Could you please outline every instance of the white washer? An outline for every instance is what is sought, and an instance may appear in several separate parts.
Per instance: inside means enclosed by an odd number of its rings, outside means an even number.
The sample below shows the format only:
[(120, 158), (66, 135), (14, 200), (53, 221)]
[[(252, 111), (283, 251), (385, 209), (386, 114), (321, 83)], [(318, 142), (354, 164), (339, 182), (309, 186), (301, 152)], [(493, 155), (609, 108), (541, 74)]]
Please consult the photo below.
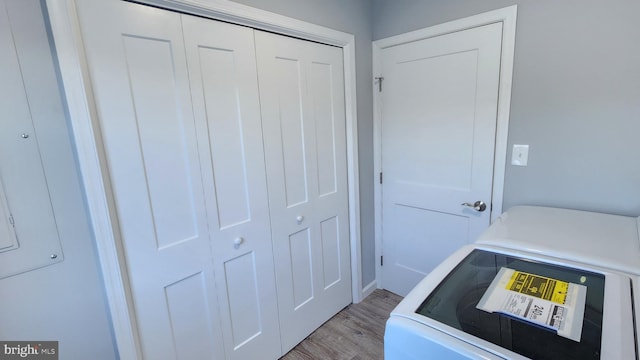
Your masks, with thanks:
[[(638, 327), (640, 315), (634, 312), (634, 308), (640, 308), (640, 218), (636, 218), (555, 208), (520, 206), (511, 209), (500, 217), (474, 244), (462, 248), (447, 259), (422, 280), (392, 312), (386, 326), (385, 337), (385, 360), (441, 359), (638, 359)], [(561, 337), (551, 331), (500, 315), (487, 313), (475, 307), (497, 272), (502, 266), (587, 286), (587, 298), (581, 338), (579, 342)]]

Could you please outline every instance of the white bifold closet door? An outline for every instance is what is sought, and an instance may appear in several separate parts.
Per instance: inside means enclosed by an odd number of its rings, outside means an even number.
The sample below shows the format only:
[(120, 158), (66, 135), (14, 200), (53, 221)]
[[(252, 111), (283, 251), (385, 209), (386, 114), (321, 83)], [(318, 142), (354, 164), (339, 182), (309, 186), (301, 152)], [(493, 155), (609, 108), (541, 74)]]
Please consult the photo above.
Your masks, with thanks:
[(120, 1), (86, 1), (79, 1), (79, 13), (112, 191), (144, 359), (274, 359), (281, 355), (264, 164), (252, 30)]
[(344, 90), (342, 49), (264, 32), (255, 31), (259, 81), (272, 227), (272, 231), (283, 351), (289, 350), (319, 326), (351, 302), (351, 284), (350, 271)]
[(240, 360), (253, 359), (275, 359), (281, 355), (277, 303), (262, 136), (253, 30), (235, 25), (183, 15), (183, 25), (193, 104), (199, 140), (209, 227), (224, 340), (227, 358)]

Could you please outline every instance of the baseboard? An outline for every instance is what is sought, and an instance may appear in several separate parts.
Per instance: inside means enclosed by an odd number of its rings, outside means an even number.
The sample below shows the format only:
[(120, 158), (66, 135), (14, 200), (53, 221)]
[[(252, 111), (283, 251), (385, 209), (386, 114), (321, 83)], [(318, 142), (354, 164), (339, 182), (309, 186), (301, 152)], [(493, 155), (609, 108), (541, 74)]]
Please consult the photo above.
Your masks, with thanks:
[(373, 281), (364, 287), (363, 288), (361, 292), (361, 299), (363, 300), (377, 289), (377, 282), (378, 281), (374, 280)]

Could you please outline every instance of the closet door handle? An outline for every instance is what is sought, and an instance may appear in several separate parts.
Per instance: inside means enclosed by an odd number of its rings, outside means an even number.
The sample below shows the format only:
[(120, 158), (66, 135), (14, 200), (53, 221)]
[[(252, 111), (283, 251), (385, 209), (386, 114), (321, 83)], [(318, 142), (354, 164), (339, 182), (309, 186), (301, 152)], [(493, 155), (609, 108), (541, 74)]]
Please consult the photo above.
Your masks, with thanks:
[(238, 237), (233, 240), (233, 244), (235, 249), (238, 249), (240, 246), (244, 241), (245, 240), (241, 237)]
[(303, 220), (304, 222), (304, 216), (300, 215), (296, 217), (296, 220), (297, 224), (300, 224), (298, 225), (302, 224)]

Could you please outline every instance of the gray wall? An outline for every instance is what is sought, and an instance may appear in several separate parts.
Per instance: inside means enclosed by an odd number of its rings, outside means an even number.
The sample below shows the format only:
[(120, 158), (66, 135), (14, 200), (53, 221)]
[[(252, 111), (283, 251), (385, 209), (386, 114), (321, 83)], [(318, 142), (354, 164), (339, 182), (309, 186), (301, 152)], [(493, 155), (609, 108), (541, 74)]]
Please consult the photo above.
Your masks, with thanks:
[(509, 137), (509, 163), (512, 144), (530, 144), (529, 167), (506, 166), (504, 209), (520, 204), (537, 204), (640, 216), (640, 23), (638, 19), (640, 4), (637, 0), (517, 0), (373, 0), (373, 36), (375, 40), (518, 3), (517, 31)]
[(15, 32), (14, 40), (17, 47), (22, 50), (20, 61), (37, 137), (41, 151), (64, 256), (62, 262), (0, 280), (0, 340), (45, 341), (59, 341), (60, 359), (115, 359), (115, 346), (110, 325), (103, 284), (99, 271), (96, 251), (89, 227), (80, 186), (66, 119), (58, 89), (56, 75), (39, 0), (8, 0), (10, 21)]
[(372, 119), (373, 107), (371, 86), (372, 82), (371, 19), (371, 2), (367, 0), (234, 0), (235, 2), (283, 15), (348, 33), (354, 34), (356, 42), (356, 80), (358, 124), (359, 159), (362, 253), (362, 281), (365, 286), (375, 280), (375, 258), (373, 188), (373, 124)]

